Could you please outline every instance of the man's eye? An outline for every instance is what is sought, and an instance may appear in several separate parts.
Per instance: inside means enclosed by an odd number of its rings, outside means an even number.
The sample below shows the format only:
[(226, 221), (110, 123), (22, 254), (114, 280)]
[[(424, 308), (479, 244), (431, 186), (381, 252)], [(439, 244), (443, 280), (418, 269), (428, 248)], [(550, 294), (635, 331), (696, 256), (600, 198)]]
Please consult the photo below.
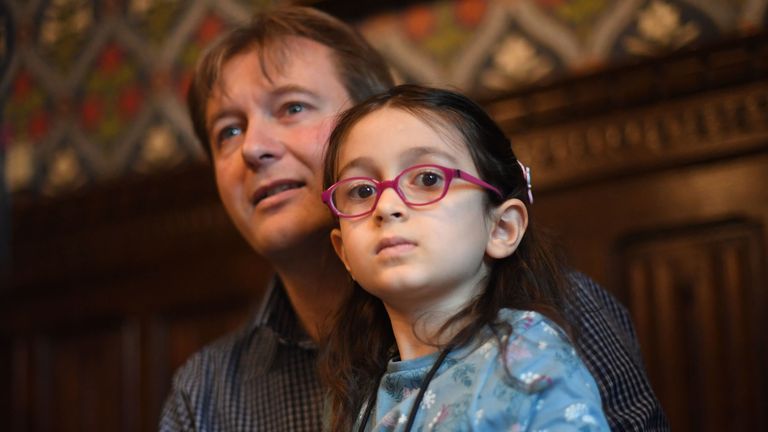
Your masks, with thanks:
[(299, 103), (291, 103), (286, 106), (285, 110), (286, 114), (290, 115), (294, 115), (304, 111), (305, 110), (305, 106), (303, 104)]
[(220, 130), (217, 136), (219, 143), (233, 137), (240, 135), (244, 131), (239, 127), (225, 127)]

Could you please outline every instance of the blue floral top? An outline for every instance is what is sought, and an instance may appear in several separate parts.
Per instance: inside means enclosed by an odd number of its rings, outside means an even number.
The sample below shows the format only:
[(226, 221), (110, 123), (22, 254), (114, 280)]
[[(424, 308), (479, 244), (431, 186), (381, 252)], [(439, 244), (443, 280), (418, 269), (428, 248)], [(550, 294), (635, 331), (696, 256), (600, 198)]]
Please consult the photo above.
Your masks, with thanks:
[[(582, 431), (609, 430), (602, 408), (598, 388), (593, 378), (559, 327), (545, 317), (535, 312), (504, 309), (498, 316), (511, 324), (513, 331), (505, 352), (500, 355), (498, 342), (488, 330), (477, 338), (478, 342), (452, 351), (440, 367), (428, 387), (415, 418), (414, 431), (548, 431), (577, 430)], [(368, 431), (402, 431), (422, 382), (439, 354), (435, 354), (405, 361), (391, 361), (379, 387), (375, 407), (366, 427)], [(358, 430), (362, 415), (362, 411), (354, 428)]]

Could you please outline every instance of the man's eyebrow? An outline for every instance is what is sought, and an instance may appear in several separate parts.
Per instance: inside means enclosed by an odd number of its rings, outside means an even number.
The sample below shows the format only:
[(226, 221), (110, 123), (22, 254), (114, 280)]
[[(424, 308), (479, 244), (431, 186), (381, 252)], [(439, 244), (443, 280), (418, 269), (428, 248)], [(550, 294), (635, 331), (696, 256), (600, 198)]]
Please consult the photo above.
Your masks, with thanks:
[(236, 117), (241, 115), (239, 110), (231, 108), (226, 108), (228, 109), (223, 109), (218, 111), (211, 117), (206, 121), (206, 127), (207, 129), (211, 127), (218, 121), (223, 118), (232, 117)]
[(270, 93), (274, 96), (281, 96), (292, 93), (299, 93), (311, 96), (312, 97), (317, 98), (318, 96), (316, 92), (311, 90), (308, 88), (300, 85), (294, 84), (286, 84), (274, 87)]
[[(273, 98), (280, 97), (293, 93), (298, 93), (306, 95), (313, 98), (317, 98), (319, 97), (317, 93), (303, 86), (295, 84), (287, 84), (274, 87), (270, 92)], [(216, 122), (222, 118), (241, 115), (238, 109), (232, 108), (225, 108), (217, 112), (206, 121), (206, 128), (212, 127)]]

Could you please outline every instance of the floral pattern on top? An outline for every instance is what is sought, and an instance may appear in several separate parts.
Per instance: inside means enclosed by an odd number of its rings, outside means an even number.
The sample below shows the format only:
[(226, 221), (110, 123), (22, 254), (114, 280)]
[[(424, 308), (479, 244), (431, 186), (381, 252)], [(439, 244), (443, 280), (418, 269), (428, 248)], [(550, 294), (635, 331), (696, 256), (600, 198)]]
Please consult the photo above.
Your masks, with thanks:
[[(503, 354), (489, 329), (481, 333), (473, 343), (455, 350), (449, 354), (429, 384), (415, 418), (413, 431), (516, 431), (573, 430), (586, 431), (609, 430), (602, 408), (598, 388), (593, 378), (564, 333), (554, 322), (536, 312), (505, 309), (499, 312), (499, 319), (508, 322), (513, 329)], [(366, 428), (369, 431), (402, 431), (421, 384), (439, 354), (434, 354), (404, 361), (391, 361), (379, 387), (375, 406)]]

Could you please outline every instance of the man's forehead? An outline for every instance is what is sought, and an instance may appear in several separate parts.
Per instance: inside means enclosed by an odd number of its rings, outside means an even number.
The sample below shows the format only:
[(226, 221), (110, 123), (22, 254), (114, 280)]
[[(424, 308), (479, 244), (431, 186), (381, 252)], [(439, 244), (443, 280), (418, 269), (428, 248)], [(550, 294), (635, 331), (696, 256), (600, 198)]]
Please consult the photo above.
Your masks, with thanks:
[[(254, 61), (257, 66), (248, 72), (255, 79), (261, 80), (273, 87), (303, 85), (295, 80), (305, 80), (314, 73), (321, 73), (324, 62), (330, 70), (331, 75), (322, 78), (335, 80), (343, 85), (338, 73), (334, 56), (333, 50), (313, 40), (301, 37), (290, 36), (283, 38), (267, 41), (258, 46), (252, 46), (228, 59), (222, 66), (222, 73), (214, 86), (222, 90), (229, 84), (227, 81), (237, 77), (227, 77), (227, 71), (236, 62), (246, 60)], [(308, 85), (317, 80), (309, 80), (312, 82), (303, 84)]]
[(206, 118), (216, 114), (210, 111), (213, 107), (217, 112), (245, 100), (259, 100), (266, 101), (286, 94), (303, 93), (319, 98), (333, 98), (336, 93), (330, 89), (339, 88), (345, 101), (349, 99), (344, 81), (340, 78), (334, 57), (334, 51), (324, 45), (309, 39), (298, 37), (289, 37), (276, 41), (269, 41), (259, 45), (254, 45), (232, 56), (224, 62), (207, 98)]

